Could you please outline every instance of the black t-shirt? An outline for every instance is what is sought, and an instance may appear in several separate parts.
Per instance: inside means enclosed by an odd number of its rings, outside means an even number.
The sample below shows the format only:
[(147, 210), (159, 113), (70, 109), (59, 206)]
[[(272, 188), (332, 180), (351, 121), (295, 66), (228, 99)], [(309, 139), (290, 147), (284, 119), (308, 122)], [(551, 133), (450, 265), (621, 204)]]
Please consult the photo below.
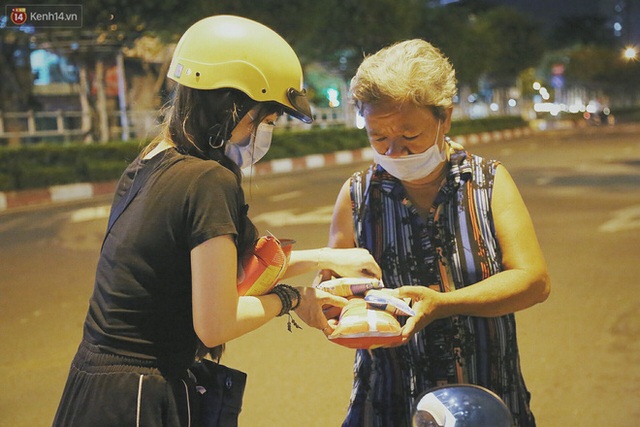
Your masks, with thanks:
[(113, 226), (106, 238), (97, 268), (94, 290), (85, 322), (84, 335), (86, 340), (116, 354), (141, 358), (154, 361), (160, 366), (184, 369), (193, 362), (197, 341), (192, 319), (190, 250), (209, 239), (228, 234), (237, 236), (247, 218), (244, 196), (239, 180), (232, 172), (215, 162), (182, 155), (170, 148), (148, 160), (136, 160), (127, 169), (120, 180), (114, 200), (115, 204), (131, 185), (138, 169), (152, 167), (153, 171), (146, 182)]

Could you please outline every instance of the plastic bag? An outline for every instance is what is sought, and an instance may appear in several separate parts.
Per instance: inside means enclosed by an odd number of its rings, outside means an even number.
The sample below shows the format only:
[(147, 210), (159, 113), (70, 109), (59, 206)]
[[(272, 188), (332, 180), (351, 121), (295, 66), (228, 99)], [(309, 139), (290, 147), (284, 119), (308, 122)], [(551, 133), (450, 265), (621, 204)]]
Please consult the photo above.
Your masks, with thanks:
[(367, 303), (368, 308), (373, 308), (386, 311), (396, 316), (413, 316), (416, 314), (413, 310), (406, 302), (399, 298), (386, 294), (382, 291), (371, 290), (366, 293), (364, 298)]
[(287, 269), (294, 240), (279, 240), (271, 235), (261, 237), (257, 240), (252, 252), (242, 260), (240, 267), (242, 268), (241, 280), (237, 283), (237, 288), (239, 295), (263, 295), (271, 291), (282, 277)]
[(339, 318), (336, 328), (328, 338), (335, 343), (349, 348), (364, 349), (371, 349), (401, 342), (401, 326), (396, 316), (411, 316), (416, 315), (408, 304), (402, 300), (384, 292), (384, 286), (381, 280), (373, 278), (337, 278), (318, 283), (316, 287), (338, 296), (349, 298), (348, 304), (340, 310), (335, 307), (329, 307), (324, 311), (327, 318)]
[(382, 289), (384, 286), (381, 280), (376, 278), (336, 278), (319, 283), (316, 287), (337, 296), (347, 297), (359, 295), (364, 295), (368, 290), (375, 289)]
[(349, 348), (362, 349), (371, 349), (399, 342), (401, 341), (401, 326), (395, 316), (388, 312), (383, 310), (368, 308), (366, 301), (362, 298), (353, 298), (343, 308), (336, 328), (328, 338), (333, 342)]

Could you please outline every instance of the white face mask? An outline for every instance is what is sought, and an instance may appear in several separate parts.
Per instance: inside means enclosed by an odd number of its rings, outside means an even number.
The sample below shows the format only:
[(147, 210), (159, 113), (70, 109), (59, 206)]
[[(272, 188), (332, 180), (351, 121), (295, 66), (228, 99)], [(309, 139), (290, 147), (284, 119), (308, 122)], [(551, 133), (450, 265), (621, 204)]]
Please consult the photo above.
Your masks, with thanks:
[(440, 125), (439, 120), (434, 145), (424, 152), (400, 157), (391, 157), (381, 154), (374, 150), (374, 158), (375, 162), (382, 166), (386, 171), (395, 177), (403, 181), (413, 181), (421, 179), (429, 175), (442, 163), (446, 160), (446, 153), (439, 148), (438, 140)]
[(245, 168), (250, 166), (258, 161), (266, 154), (269, 149), (271, 144), (274, 125), (265, 123), (261, 123), (257, 128), (256, 133), (251, 135), (248, 142), (243, 141), (238, 143), (227, 143), (225, 147), (225, 155), (228, 157), (241, 168)]

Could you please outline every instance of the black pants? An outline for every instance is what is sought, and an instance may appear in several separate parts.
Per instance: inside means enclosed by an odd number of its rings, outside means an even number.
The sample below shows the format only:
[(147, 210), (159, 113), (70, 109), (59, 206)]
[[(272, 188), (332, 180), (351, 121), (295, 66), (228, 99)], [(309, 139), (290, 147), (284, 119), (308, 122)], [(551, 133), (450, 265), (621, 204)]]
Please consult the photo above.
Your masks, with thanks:
[(194, 423), (195, 384), (186, 371), (179, 374), (170, 374), (151, 365), (148, 361), (104, 353), (89, 343), (82, 342), (72, 363), (66, 385), (53, 423), (53, 427), (154, 427), (158, 426), (177, 427), (193, 427)]

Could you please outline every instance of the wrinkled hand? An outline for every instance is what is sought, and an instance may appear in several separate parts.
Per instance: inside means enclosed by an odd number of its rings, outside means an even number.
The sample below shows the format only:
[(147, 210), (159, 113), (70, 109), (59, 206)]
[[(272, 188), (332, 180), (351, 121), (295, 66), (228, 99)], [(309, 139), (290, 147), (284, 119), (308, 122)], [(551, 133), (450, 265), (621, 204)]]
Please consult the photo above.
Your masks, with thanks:
[(296, 287), (300, 292), (302, 299), (299, 306), (295, 311), (299, 318), (308, 325), (321, 330), (326, 335), (330, 335), (335, 328), (336, 321), (328, 321), (323, 312), (322, 306), (330, 305), (328, 306), (344, 307), (347, 303), (347, 299), (342, 297), (336, 296), (322, 290), (311, 287)]
[(412, 308), (415, 312), (415, 316), (408, 317), (402, 329), (402, 344), (406, 343), (416, 333), (424, 328), (434, 320), (436, 320), (435, 311), (438, 306), (438, 302), (442, 297), (441, 293), (424, 286), (402, 286), (396, 290), (398, 298), (409, 298), (413, 301)]
[(326, 261), (321, 267), (323, 269), (328, 269), (333, 271), (337, 277), (370, 277), (381, 278), (381, 269), (371, 254), (366, 249), (358, 248), (324, 248), (324, 254)]

